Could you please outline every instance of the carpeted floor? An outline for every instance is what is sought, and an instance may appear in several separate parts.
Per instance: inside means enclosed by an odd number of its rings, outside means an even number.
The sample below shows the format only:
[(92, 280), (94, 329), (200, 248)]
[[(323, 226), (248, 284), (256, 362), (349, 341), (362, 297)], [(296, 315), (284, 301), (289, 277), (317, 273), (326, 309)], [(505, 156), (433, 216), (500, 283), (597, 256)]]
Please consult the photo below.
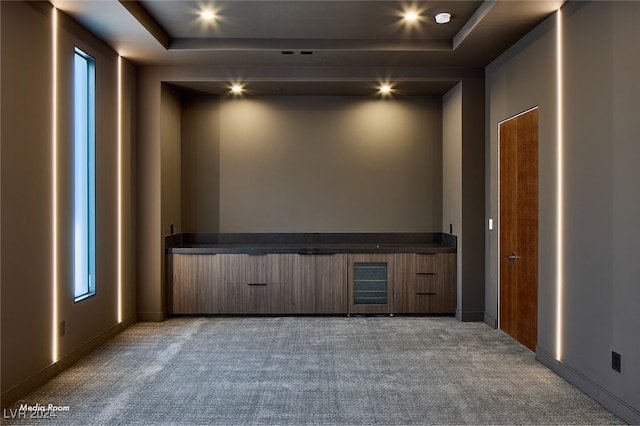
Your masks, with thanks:
[(462, 323), (452, 318), (398, 317), (270, 317), (208, 318), (175, 318), (162, 323), (137, 323), (60, 375), (13, 406), (15, 410), (22, 404), (68, 406), (69, 412), (59, 412), (53, 419), (3, 419), (5, 424), (142, 424), (165, 425), (198, 424), (245, 425), (373, 425), (484, 424), (624, 424), (618, 418), (534, 359), (533, 353), (500, 331), (479, 323)]

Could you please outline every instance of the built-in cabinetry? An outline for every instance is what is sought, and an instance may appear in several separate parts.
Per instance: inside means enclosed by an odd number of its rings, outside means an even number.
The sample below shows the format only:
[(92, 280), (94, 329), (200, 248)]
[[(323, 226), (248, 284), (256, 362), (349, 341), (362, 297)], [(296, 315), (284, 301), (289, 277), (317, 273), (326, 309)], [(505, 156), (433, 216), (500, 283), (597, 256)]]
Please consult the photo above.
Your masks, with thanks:
[(206, 314), (218, 313), (226, 298), (225, 287), (214, 283), (222, 283), (222, 278), (219, 255), (174, 254), (167, 256), (167, 307), (169, 313), (184, 314), (189, 314), (193, 313)]
[(302, 255), (298, 254), (262, 254), (258, 255), (242, 254), (174, 254), (167, 256), (168, 288), (168, 312), (174, 314), (347, 314), (345, 265), (346, 254)]
[(285, 253), (249, 254), (167, 254), (167, 306), (169, 314), (394, 314), (453, 314), (456, 308), (455, 253), (349, 253), (297, 254)]
[(413, 314), (426, 312), (436, 314), (453, 313), (456, 308), (455, 254), (447, 253), (429, 253), (425, 254), (411, 253), (398, 253), (396, 257), (396, 267), (394, 312), (399, 313)]
[(262, 254), (258, 255), (240, 254), (219, 254), (222, 281), (208, 283), (211, 287), (221, 286), (225, 287), (225, 304), (219, 308), (220, 313), (235, 314), (279, 314), (290, 313), (291, 307), (291, 297), (292, 275), (291, 267), (293, 254)]

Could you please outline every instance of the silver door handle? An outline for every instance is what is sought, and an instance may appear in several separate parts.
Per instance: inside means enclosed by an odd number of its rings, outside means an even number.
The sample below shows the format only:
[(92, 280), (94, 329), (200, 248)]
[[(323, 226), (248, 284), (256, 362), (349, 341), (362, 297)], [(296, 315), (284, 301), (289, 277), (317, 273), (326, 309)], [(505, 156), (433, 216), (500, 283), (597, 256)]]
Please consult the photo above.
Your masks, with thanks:
[(514, 252), (512, 252), (512, 254), (508, 256), (506, 257), (513, 262), (515, 262), (521, 257)]

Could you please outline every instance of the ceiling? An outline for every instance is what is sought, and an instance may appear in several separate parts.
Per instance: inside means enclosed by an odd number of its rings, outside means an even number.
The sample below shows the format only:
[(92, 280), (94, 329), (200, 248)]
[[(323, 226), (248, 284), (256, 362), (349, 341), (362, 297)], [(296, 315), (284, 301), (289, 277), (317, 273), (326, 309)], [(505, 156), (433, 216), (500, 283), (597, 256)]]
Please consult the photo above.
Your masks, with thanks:
[[(476, 74), (511, 45), (559, 8), (566, 0), (438, 0), (416, 1), (364, 0), (144, 0), (140, 1), (96, 0), (51, 0), (55, 6), (72, 17), (109, 44), (121, 55), (138, 66), (161, 66), (207, 70), (195, 78), (175, 79), (170, 82), (187, 90), (218, 94), (226, 94), (233, 79), (245, 86), (249, 95), (370, 95), (383, 80), (391, 83), (395, 93), (410, 95), (442, 95), (464, 76)], [(436, 24), (434, 14), (448, 11), (452, 16), (450, 24)], [(419, 18), (411, 23), (402, 16), (407, 12), (415, 12)], [(215, 13), (215, 19), (207, 20), (199, 15), (203, 10)]]

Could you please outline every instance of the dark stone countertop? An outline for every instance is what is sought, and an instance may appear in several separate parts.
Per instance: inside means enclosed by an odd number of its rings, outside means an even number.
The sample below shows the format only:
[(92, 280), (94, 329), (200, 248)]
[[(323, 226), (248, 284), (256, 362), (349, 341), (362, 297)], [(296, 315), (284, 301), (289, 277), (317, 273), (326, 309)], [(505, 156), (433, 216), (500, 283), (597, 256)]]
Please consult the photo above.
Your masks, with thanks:
[(299, 254), (305, 255), (349, 253), (456, 253), (456, 236), (440, 233), (365, 233), (343, 234), (290, 234), (262, 233), (250, 234), (246, 233), (228, 234), (185, 234), (172, 235), (166, 238), (166, 253), (171, 254)]

